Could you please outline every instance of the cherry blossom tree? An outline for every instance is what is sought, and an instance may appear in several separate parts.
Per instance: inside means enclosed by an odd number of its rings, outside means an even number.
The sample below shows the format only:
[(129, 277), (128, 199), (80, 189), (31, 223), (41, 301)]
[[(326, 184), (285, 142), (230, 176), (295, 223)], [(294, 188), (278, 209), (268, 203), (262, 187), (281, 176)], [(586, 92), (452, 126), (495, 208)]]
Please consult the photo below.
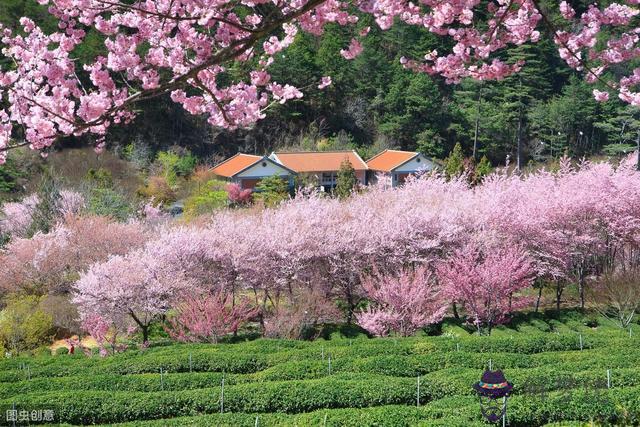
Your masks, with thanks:
[(170, 318), (168, 326), (165, 328), (172, 338), (184, 342), (198, 342), (202, 341), (216, 343), (222, 337), (230, 333), (236, 333), (240, 326), (252, 318), (258, 313), (258, 309), (251, 306), (247, 299), (243, 299), (238, 303), (232, 304), (231, 294), (220, 290), (211, 294), (197, 294), (185, 295), (175, 307), (176, 314)]
[(479, 334), (483, 325), (487, 327), (489, 334), (493, 327), (506, 321), (511, 313), (524, 307), (530, 302), (518, 293), (524, 289), (531, 286), (535, 273), (530, 259), (522, 249), (512, 246), (506, 248), (494, 247), (482, 247), (475, 243), (469, 243), (464, 247), (455, 251), (450, 258), (439, 265), (438, 270), (438, 276), (443, 287), (444, 294), (450, 299), (463, 305), (468, 315), (470, 322), (476, 326)]
[(192, 282), (164, 270), (163, 265), (143, 251), (136, 251), (124, 256), (113, 256), (105, 263), (95, 264), (75, 282), (73, 302), (78, 306), (80, 315), (83, 320), (92, 315), (97, 315), (110, 324), (132, 324), (141, 330), (144, 344), (148, 341), (149, 328), (151, 323), (167, 312), (180, 294), (193, 290)]
[[(356, 319), (374, 334), (386, 334), (393, 328), (404, 334), (422, 321), (405, 321), (421, 313), (408, 312), (396, 317), (406, 295), (424, 292), (426, 304), (438, 296), (462, 306), (471, 322), (479, 328), (503, 323), (513, 311), (525, 308), (530, 303), (521, 294), (535, 280), (552, 282), (561, 290), (569, 284), (585, 290), (592, 281), (588, 279), (624, 266), (639, 268), (640, 228), (640, 176), (627, 159), (619, 165), (565, 162), (558, 172), (539, 171), (526, 175), (508, 175), (502, 170), (472, 187), (463, 179), (448, 180), (439, 175), (426, 175), (408, 181), (400, 189), (375, 186), (344, 201), (305, 193), (272, 209), (225, 210), (191, 224), (165, 225), (151, 233), (148, 241), (137, 244), (130, 255), (123, 242), (117, 256), (107, 261), (108, 248), (96, 245), (96, 263), (80, 279), (86, 299), (76, 300), (85, 314), (102, 305), (100, 315), (109, 321), (121, 316), (136, 323), (129, 310), (145, 325), (167, 312), (184, 289), (229, 296), (232, 306), (245, 294), (252, 293), (253, 305), (262, 309), (265, 334), (299, 336), (296, 324), (287, 329), (287, 321), (315, 325), (322, 319), (335, 319), (335, 311), (326, 309), (331, 304), (345, 308), (347, 321), (367, 296), (373, 301), (371, 309), (360, 313)], [(424, 272), (413, 272), (418, 266), (435, 269), (442, 288), (439, 295)], [(440, 315), (436, 302), (427, 313)], [(108, 295), (91, 296), (101, 286)], [(58, 267), (53, 256), (47, 261)], [(13, 283), (28, 283), (21, 278)], [(378, 286), (382, 295), (377, 299)]]
[(3, 205), (0, 210), (0, 236), (4, 234), (9, 236), (24, 237), (26, 234), (33, 220), (33, 215), (35, 211), (38, 201), (37, 195), (31, 195), (18, 202), (8, 202)]
[(363, 279), (363, 286), (369, 298), (375, 304), (356, 315), (358, 324), (373, 334), (379, 336), (387, 336), (391, 331), (396, 332), (403, 336), (410, 336), (420, 328), (440, 322), (446, 313), (446, 305), (431, 273), (425, 266), (420, 266), (413, 270), (404, 270), (395, 275), (387, 275), (377, 274), (369, 276)]
[[(60, 136), (89, 135), (95, 137), (97, 150), (103, 149), (108, 126), (129, 122), (135, 118), (135, 103), (166, 95), (193, 114), (204, 115), (212, 125), (233, 129), (249, 125), (264, 117), (268, 106), (303, 97), (301, 90), (286, 83), (272, 81), (269, 70), (275, 55), (289, 47), (300, 30), (320, 37), (326, 24), (333, 23), (349, 27), (354, 37), (339, 53), (346, 59), (354, 59), (361, 51), (370, 28), (359, 25), (354, 9), (373, 16), (377, 25), (385, 31), (398, 21), (423, 28), (450, 41), (451, 50), (447, 52), (427, 51), (423, 58), (402, 58), (401, 63), (409, 69), (443, 76), (447, 82), (455, 83), (466, 77), (482, 80), (499, 79), (521, 68), (522, 63), (508, 64), (501, 59), (501, 51), (513, 46), (538, 42), (545, 37), (550, 37), (569, 66), (583, 73), (588, 82), (595, 83), (594, 96), (599, 101), (606, 101), (612, 93), (634, 105), (640, 104), (640, 93), (634, 89), (640, 82), (640, 70), (632, 65), (639, 55), (636, 17), (639, 11), (634, 0), (600, 4), (593, 2), (578, 12), (566, 1), (544, 3), (538, 0), (442, 1), (423, 0), (417, 3), (397, 0), (376, 0), (354, 3), (335, 0), (287, 0), (265, 6), (265, 1), (193, 0), (39, 0), (58, 21), (58, 32), (46, 33), (27, 17), (20, 20), (21, 32), (3, 28), (3, 53), (11, 66), (0, 71), (0, 88), (5, 107), (0, 110), (0, 158), (4, 159), (7, 149), (25, 144), (38, 151), (50, 147)], [(85, 64), (75, 61), (74, 49), (93, 31), (104, 38), (104, 54)], [(226, 72), (234, 61), (248, 64), (246, 74), (225, 82)], [(318, 76), (317, 87), (326, 87), (330, 82), (330, 76)], [(628, 63), (630, 71), (620, 73)], [(21, 134), (25, 141), (12, 139)], [(615, 67), (615, 73), (606, 73)]]
[[(102, 357), (122, 351), (126, 349), (126, 345), (118, 342), (118, 339), (122, 337), (121, 325), (114, 323), (110, 323), (97, 314), (89, 314), (83, 319), (82, 328), (98, 343), (99, 352)], [(81, 346), (86, 353), (90, 354), (90, 348), (88, 352), (82, 345), (81, 340), (71, 345)], [(130, 332), (129, 327), (126, 332)]]
[(153, 233), (138, 223), (123, 224), (115, 222), (105, 217), (84, 217), (68, 216), (48, 234), (38, 233), (30, 239), (22, 238), (13, 239), (0, 253), (0, 263), (3, 267), (0, 271), (0, 291), (4, 293), (15, 292), (26, 292), (39, 294), (68, 294), (74, 281), (78, 279), (80, 273), (89, 268), (92, 264), (105, 261), (112, 255), (124, 255), (133, 250), (142, 246)]
[(249, 203), (252, 198), (252, 189), (242, 189), (240, 185), (236, 183), (232, 183), (227, 185), (226, 189), (228, 194), (229, 201), (233, 204), (239, 205), (243, 205)]

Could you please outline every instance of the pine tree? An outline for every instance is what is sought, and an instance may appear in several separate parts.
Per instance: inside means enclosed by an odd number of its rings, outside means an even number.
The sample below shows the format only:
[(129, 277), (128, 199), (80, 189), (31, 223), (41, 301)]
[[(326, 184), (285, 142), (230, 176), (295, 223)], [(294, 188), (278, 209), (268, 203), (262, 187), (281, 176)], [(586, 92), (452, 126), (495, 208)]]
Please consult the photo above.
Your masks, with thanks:
[(288, 185), (286, 181), (277, 176), (271, 176), (262, 179), (255, 188), (256, 191), (255, 198), (263, 201), (266, 206), (275, 206), (287, 198), (289, 195)]
[(602, 147), (604, 153), (611, 155), (621, 155), (635, 150), (640, 136), (640, 108), (629, 105), (625, 106), (611, 102), (608, 106), (612, 111), (606, 111), (606, 116), (593, 125), (604, 134), (609, 144)]
[(447, 177), (452, 178), (460, 176), (464, 171), (464, 157), (461, 144), (457, 142), (453, 150), (450, 154), (445, 161), (445, 173)]
[(475, 169), (475, 177), (477, 182), (481, 182), (483, 178), (491, 173), (493, 168), (492, 168), (491, 164), (486, 156), (487, 155), (483, 155), (480, 161), (477, 165)]
[(357, 179), (355, 171), (351, 163), (347, 158), (341, 164), (340, 168), (337, 175), (337, 179), (336, 186), (334, 190), (336, 195), (340, 198), (345, 198), (351, 195), (352, 192), (357, 183)]
[(518, 169), (524, 166), (524, 148), (526, 136), (527, 116), (527, 111), (540, 100), (547, 98), (551, 92), (551, 85), (546, 77), (549, 73), (549, 68), (546, 62), (540, 58), (543, 50), (539, 46), (524, 44), (510, 52), (508, 62), (513, 63), (525, 61), (521, 71), (506, 78), (502, 84), (502, 100), (503, 114), (510, 125), (508, 129), (511, 133), (512, 147), (516, 148), (516, 165)]

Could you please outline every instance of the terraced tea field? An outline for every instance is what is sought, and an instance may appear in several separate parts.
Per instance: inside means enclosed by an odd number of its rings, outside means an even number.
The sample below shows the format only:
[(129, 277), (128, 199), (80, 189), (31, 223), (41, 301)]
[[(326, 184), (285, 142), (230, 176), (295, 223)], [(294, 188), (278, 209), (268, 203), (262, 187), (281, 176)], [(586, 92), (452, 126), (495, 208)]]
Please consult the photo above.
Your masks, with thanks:
[(569, 317), (563, 320), (521, 322), (516, 329), (500, 328), (490, 337), (474, 337), (458, 327), (445, 328), (443, 335), (393, 339), (337, 338), (312, 342), (262, 339), (231, 344), (207, 345), (203, 344), (155, 346), (143, 351), (132, 350), (106, 358), (67, 355), (11, 358), (0, 361), (0, 404), (3, 415), (7, 411), (53, 411), (55, 423), (82, 424), (174, 425), (231, 426), (397, 426), (412, 425), (435, 426), (467, 426), (484, 425), (478, 402), (471, 387), (486, 368), (501, 369), (514, 385), (514, 392), (508, 403), (508, 426), (534, 426), (563, 421), (626, 425), (640, 424), (640, 326), (635, 324), (630, 332), (603, 325), (593, 328)]

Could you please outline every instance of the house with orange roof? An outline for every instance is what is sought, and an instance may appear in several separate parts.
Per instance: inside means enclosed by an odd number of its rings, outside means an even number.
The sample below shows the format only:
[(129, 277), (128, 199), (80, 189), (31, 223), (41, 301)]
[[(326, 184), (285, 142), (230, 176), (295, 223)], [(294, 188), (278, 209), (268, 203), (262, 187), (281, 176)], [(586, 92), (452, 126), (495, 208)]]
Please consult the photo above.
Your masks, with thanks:
[(436, 163), (432, 160), (417, 152), (394, 150), (387, 149), (373, 157), (366, 162), (369, 172), (369, 182), (375, 182), (376, 178), (376, 174), (381, 173), (390, 175), (392, 179), (392, 186), (402, 185), (409, 175), (422, 171), (428, 171), (432, 170), (436, 167)]
[(220, 177), (229, 181), (237, 183), (244, 189), (254, 189), (261, 180), (267, 177), (274, 176), (278, 176), (288, 182), (291, 188), (293, 185), (296, 172), (266, 156), (261, 156), (238, 153), (215, 166), (212, 170), (213, 173)]
[(292, 170), (297, 174), (312, 178), (318, 185), (323, 187), (328, 190), (334, 188), (336, 184), (338, 172), (343, 161), (346, 160), (350, 162), (354, 169), (357, 178), (360, 184), (366, 185), (368, 167), (361, 157), (353, 150), (345, 150), (343, 151), (294, 152), (273, 152), (269, 157), (274, 161)]

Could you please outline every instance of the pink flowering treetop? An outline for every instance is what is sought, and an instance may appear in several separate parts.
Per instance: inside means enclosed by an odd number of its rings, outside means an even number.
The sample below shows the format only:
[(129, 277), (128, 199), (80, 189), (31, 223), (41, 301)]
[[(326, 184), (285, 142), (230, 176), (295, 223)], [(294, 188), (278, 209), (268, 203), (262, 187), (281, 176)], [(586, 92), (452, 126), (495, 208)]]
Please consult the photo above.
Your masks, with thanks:
[(455, 251), (451, 257), (439, 265), (438, 274), (444, 293), (449, 300), (462, 304), (467, 313), (469, 319), (477, 328), (479, 333), (482, 326), (487, 326), (489, 333), (494, 326), (503, 323), (511, 313), (526, 306), (528, 302), (526, 298), (521, 296), (520, 291), (532, 285), (535, 274), (531, 261), (524, 251), (514, 246), (502, 247), (482, 247), (473, 243), (469, 243), (461, 249)]
[[(607, 69), (632, 62), (639, 56), (637, 27), (634, 19), (639, 12), (635, 0), (600, 5), (595, 2), (578, 13), (565, 1), (544, 5), (537, 0), (494, 0), (483, 2), (465, 0), (408, 2), (400, 0), (378, 0), (351, 2), (335, 0), (285, 0), (273, 3), (261, 0), (39, 0), (58, 21), (58, 32), (46, 33), (27, 17), (20, 20), (20, 31), (2, 28), (3, 54), (10, 65), (0, 71), (0, 93), (5, 107), (0, 110), (0, 161), (8, 148), (24, 144), (41, 151), (63, 136), (90, 134), (96, 139), (96, 149), (102, 149), (108, 126), (131, 121), (135, 117), (134, 103), (166, 94), (192, 114), (205, 116), (210, 124), (231, 129), (247, 126), (262, 118), (270, 105), (302, 97), (302, 91), (284, 82), (272, 81), (269, 69), (276, 55), (291, 44), (300, 30), (319, 36), (328, 22), (356, 28), (358, 19), (351, 11), (355, 8), (374, 17), (378, 26), (385, 31), (398, 21), (424, 28), (433, 33), (451, 40), (452, 49), (448, 52), (426, 51), (423, 58), (401, 58), (404, 67), (441, 76), (453, 83), (467, 77), (483, 80), (501, 78), (519, 69), (522, 63), (508, 64), (499, 59), (501, 50), (528, 42), (538, 42), (544, 33), (550, 35), (568, 65), (584, 73), (589, 82), (601, 82), (594, 92), (595, 99), (605, 101), (615, 91), (622, 100), (640, 106), (640, 94), (635, 88), (640, 81), (640, 67), (620, 78), (607, 77)], [(92, 30), (104, 37), (105, 54), (87, 63), (80, 63), (74, 56), (74, 50)], [(368, 27), (353, 30), (354, 38), (339, 52), (344, 58), (353, 59), (363, 50), (362, 41), (370, 31)], [(228, 82), (221, 78), (234, 60), (251, 64), (245, 75)], [(329, 76), (318, 76), (319, 88), (330, 84)], [(13, 140), (19, 129), (24, 141)]]
[(78, 305), (81, 318), (84, 322), (91, 315), (97, 315), (115, 327), (123, 329), (129, 324), (142, 330), (143, 342), (148, 342), (148, 333), (151, 323), (169, 310), (178, 295), (191, 289), (190, 282), (177, 275), (166, 272), (160, 262), (141, 251), (136, 251), (124, 256), (113, 256), (105, 263), (93, 265), (75, 284), (73, 302)]
[(392, 332), (396, 332), (403, 336), (411, 335), (421, 328), (441, 321), (446, 311), (446, 304), (440, 291), (435, 284), (434, 277), (423, 265), (413, 270), (404, 270), (396, 275), (388, 275), (376, 274), (363, 279), (362, 284), (368, 296), (372, 302), (371, 306), (356, 315), (358, 324), (371, 333), (377, 336), (385, 336)]
[(175, 315), (169, 319), (169, 323), (166, 330), (173, 339), (184, 342), (206, 342), (217, 343), (220, 338), (227, 334), (237, 332), (240, 326), (248, 321), (258, 313), (258, 309), (251, 307), (247, 299), (242, 300), (234, 305), (231, 294), (222, 290), (211, 293), (185, 295), (176, 306)]
[(243, 189), (239, 184), (235, 183), (231, 183), (226, 186), (228, 198), (231, 203), (235, 205), (242, 205), (246, 204), (250, 202), (252, 198), (252, 189)]
[(0, 293), (35, 292), (39, 294), (67, 294), (75, 280), (94, 263), (107, 261), (111, 255), (124, 255), (131, 251), (141, 247), (152, 234), (138, 223), (121, 224), (104, 217), (96, 217), (90, 216), (82, 217), (67, 215), (61, 223), (57, 224), (50, 233), (38, 233), (31, 238), (13, 238), (0, 254)]
[(34, 212), (39, 201), (37, 195), (31, 195), (18, 202), (8, 202), (0, 207), (0, 236), (4, 235), (8, 236), (25, 237), (26, 234), (32, 222)]

